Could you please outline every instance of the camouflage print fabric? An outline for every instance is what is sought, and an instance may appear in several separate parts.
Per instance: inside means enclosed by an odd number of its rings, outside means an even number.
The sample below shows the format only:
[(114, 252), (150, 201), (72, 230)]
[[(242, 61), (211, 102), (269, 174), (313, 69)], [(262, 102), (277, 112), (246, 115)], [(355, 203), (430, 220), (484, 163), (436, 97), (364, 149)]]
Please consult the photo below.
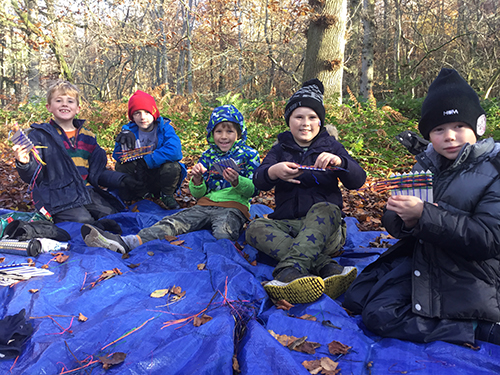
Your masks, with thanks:
[(332, 261), (331, 257), (344, 245), (346, 237), (346, 227), (341, 215), (341, 210), (337, 205), (327, 202), (321, 202), (313, 205), (304, 218), (293, 220), (274, 220), (263, 218), (258, 218), (252, 221), (246, 231), (246, 242), (262, 252), (279, 261), (273, 273), (273, 277), (283, 268), (292, 266), (304, 273), (310, 273), (316, 276), (321, 268)]

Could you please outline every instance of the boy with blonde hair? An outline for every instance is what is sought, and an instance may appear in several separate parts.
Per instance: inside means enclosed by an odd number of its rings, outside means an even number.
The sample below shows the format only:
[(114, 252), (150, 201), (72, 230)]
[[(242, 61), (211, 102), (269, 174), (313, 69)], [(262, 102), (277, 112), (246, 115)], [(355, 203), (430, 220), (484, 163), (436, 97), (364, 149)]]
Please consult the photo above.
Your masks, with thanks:
[(76, 86), (66, 81), (58, 81), (48, 89), (46, 109), (54, 116), (49, 123), (32, 124), (27, 134), (40, 156), (41, 164), (25, 146), (13, 145), (16, 162), (16, 168), (21, 178), (30, 185), (34, 205), (37, 210), (50, 214), (54, 222), (71, 221), (85, 223), (92, 223), (101, 218), (124, 209), (124, 203), (99, 186), (118, 188), (126, 183), (135, 185), (136, 181), (124, 174), (106, 169), (107, 159), (105, 151), (98, 145), (95, 134), (83, 126), (85, 120), (75, 118), (80, 111), (80, 93)]

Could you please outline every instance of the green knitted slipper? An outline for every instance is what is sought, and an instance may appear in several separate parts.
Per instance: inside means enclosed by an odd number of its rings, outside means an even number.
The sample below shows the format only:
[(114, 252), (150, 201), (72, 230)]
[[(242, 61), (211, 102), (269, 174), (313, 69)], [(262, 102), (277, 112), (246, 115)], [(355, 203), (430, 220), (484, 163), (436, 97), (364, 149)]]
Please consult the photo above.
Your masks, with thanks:
[(285, 300), (292, 304), (313, 302), (320, 298), (324, 291), (325, 286), (324, 282), (320, 277), (312, 276), (304, 276), (287, 283), (281, 282), (277, 280), (273, 280), (263, 286), (264, 288), (271, 298), (278, 301), (281, 300)]
[(344, 268), (341, 274), (331, 276), (324, 279), (325, 287), (324, 293), (328, 295), (330, 298), (335, 299), (345, 292), (351, 284), (355, 279), (357, 275), (357, 271), (356, 267), (344, 267)]

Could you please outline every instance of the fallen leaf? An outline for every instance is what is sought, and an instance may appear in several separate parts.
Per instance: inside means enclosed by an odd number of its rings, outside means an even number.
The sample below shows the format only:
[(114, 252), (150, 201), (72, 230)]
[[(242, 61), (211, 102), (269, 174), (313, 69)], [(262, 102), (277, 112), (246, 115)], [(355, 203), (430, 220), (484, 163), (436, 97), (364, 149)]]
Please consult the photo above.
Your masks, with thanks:
[(34, 267), (36, 266), (34, 260), (30, 258), (27, 259), (28, 265), (29, 266)]
[(154, 256), (154, 252), (150, 251), (149, 252), (148, 250), (147, 255), (152, 256)]
[(0, 263), (3, 263), (5, 261), (5, 257), (0, 257)]
[(80, 313), (79, 312), (78, 321), (83, 322), (87, 321), (89, 319), (82, 314)]
[(178, 237), (169, 235), (165, 235), (164, 237), (166, 241), (167, 240), (169, 242), (174, 241), (178, 239)]
[(69, 255), (65, 255), (61, 253), (56, 256), (55, 256), (54, 260), (59, 263), (64, 263), (69, 257)]
[(241, 373), (241, 371), (239, 367), (239, 365), (236, 354), (232, 356), (234, 357), (233, 358), (232, 363), (233, 371), (237, 373)]
[(328, 344), (329, 351), (332, 355), (347, 354), (348, 352), (352, 347), (346, 345), (335, 340)]
[(136, 269), (135, 268), (139, 267), (140, 263), (136, 264), (129, 264), (126, 266), (132, 269)]
[(127, 355), (125, 353), (119, 352), (115, 352), (110, 356), (106, 356), (98, 357), (99, 361), (103, 364), (103, 369), (108, 369), (114, 365), (121, 363), (124, 361)]
[(49, 268), (48, 264), (44, 264), (46, 265), (42, 265), (41, 268), (44, 269), (48, 269)]
[(252, 266), (257, 266), (257, 261), (255, 260), (250, 263)]
[(125, 253), (121, 255), (123, 256), (120, 258), (125, 259), (131, 258), (130, 257), (129, 253)]
[(159, 298), (163, 297), (169, 293), (170, 293), (170, 289), (158, 289), (151, 293), (150, 296), (154, 298)]
[(202, 263), (200, 264), (198, 264), (197, 267), (198, 270), (202, 270), (206, 269), (206, 264)]
[(324, 357), (320, 359), (321, 365), (323, 368), (324, 369), (328, 371), (334, 371), (337, 369), (338, 363), (339, 362), (334, 362), (334, 361), (327, 357)]
[(235, 245), (237, 249), (242, 250), (245, 248), (240, 244), (237, 242), (235, 242), (234, 245)]
[(169, 243), (172, 245), (179, 246), (183, 244), (186, 241), (182, 240), (176, 240), (178, 241), (173, 241)]
[(34, 294), (35, 293), (36, 293), (40, 290), (38, 289), (29, 289), (29, 292)]
[(179, 295), (182, 293), (182, 288), (180, 286), (176, 286), (174, 285), (171, 289), (170, 291), (172, 294)]
[(317, 321), (317, 318), (316, 317), (309, 314), (305, 314), (301, 316), (300, 315), (299, 319), (313, 321)]
[(204, 314), (200, 317), (196, 316), (193, 321), (193, 325), (196, 327), (198, 327), (206, 323), (211, 320), (213, 318), (205, 314)]
[(319, 348), (321, 345), (320, 343), (314, 342), (305, 341), (305, 342), (299, 345), (292, 350), (309, 354), (315, 354), (315, 349)]
[(276, 302), (275, 305), (277, 309), (286, 310), (290, 310), (290, 309), (295, 306), (291, 304), (288, 301), (284, 300), (280, 300)]

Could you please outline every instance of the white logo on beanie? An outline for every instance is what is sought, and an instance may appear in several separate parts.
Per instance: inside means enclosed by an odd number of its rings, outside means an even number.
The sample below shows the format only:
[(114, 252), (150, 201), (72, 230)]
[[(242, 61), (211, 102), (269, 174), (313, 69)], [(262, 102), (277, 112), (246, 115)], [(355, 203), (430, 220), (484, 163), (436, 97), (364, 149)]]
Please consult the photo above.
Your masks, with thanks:
[(459, 113), (460, 112), (456, 109), (450, 109), (452, 110), (443, 111), (443, 116), (458, 115)]
[(478, 136), (483, 136), (486, 130), (486, 116), (487, 115), (483, 114), (477, 119), (476, 130), (476, 132)]

